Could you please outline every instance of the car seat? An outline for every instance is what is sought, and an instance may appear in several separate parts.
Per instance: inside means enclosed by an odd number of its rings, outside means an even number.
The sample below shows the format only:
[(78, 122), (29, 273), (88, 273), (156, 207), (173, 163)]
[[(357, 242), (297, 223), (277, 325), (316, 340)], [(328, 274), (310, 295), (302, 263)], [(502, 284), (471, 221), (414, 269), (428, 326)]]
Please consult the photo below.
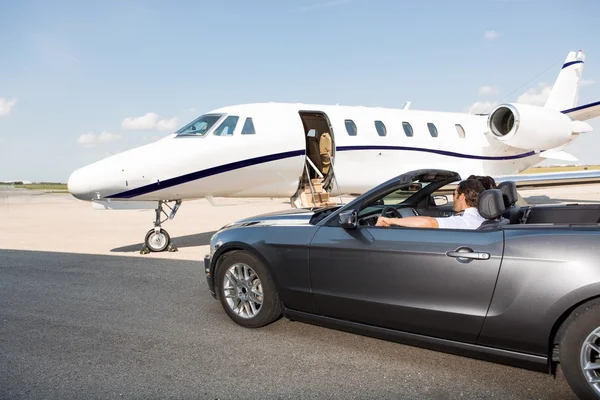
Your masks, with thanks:
[(494, 229), (509, 224), (510, 220), (503, 217), (505, 209), (502, 193), (500, 189), (489, 189), (480, 193), (478, 197), (478, 211), (481, 216), (487, 219), (476, 229), (481, 230), (485, 230)]
[(506, 209), (503, 216), (509, 220), (511, 224), (515, 224), (519, 223), (521, 212), (521, 207), (515, 203), (518, 201), (518, 194), (515, 182), (511, 181), (505, 181), (498, 184), (498, 189), (500, 189), (502, 193), (503, 199), (504, 204)]

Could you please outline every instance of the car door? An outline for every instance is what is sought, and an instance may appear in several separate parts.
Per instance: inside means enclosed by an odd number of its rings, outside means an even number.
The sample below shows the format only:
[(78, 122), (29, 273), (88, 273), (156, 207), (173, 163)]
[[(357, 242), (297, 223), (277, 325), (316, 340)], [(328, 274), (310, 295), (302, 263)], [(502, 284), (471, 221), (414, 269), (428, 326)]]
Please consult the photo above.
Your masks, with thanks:
[[(395, 227), (361, 227), (350, 229), (334, 226), (323, 226), (317, 232), (310, 245), (309, 267), (314, 301), (319, 311), (326, 316), (413, 333), (475, 343), (488, 309), (500, 267), (503, 251), (503, 232), (499, 230), (483, 230), (431, 229)], [(477, 258), (457, 257), (457, 251)]]

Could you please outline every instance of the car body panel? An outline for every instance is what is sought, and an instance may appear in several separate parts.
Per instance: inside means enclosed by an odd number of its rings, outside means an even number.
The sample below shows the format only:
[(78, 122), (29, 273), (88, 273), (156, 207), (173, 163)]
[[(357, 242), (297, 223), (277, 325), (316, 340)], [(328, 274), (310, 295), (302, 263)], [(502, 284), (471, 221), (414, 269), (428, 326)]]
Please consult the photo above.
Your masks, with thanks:
[(411, 333), (338, 319), (323, 316), (312, 313), (306, 313), (290, 309), (286, 309), (284, 313), (286, 317), (294, 320), (317, 325), (396, 342), (454, 354), (462, 356), (485, 360), (542, 372), (549, 371), (547, 358), (543, 356), (533, 355), (484, 346)]
[[(503, 231), (477, 231), (370, 227), (348, 230), (338, 227), (322, 227), (316, 234), (310, 246), (310, 269), (312, 290), (317, 307), (323, 315), (393, 329), (472, 343), (476, 342), (489, 306), (501, 263), (503, 248)], [(490, 259), (460, 261), (445, 254), (466, 245), (475, 251), (489, 253)]]
[(530, 227), (532, 228), (505, 229), (505, 253), (495, 293), (478, 342), (480, 344), (534, 354), (548, 354), (550, 334), (556, 322), (564, 312), (585, 300), (600, 295), (600, 250), (597, 246), (600, 230), (596, 228), (554, 227)]
[(302, 212), (297, 214), (297, 218), (293, 218), (289, 215), (285, 218), (260, 217), (253, 219), (246, 219), (240, 224), (233, 225), (216, 233), (211, 240), (211, 251), (215, 251), (209, 263), (210, 285), (215, 291), (213, 278), (217, 259), (226, 252), (237, 249), (243, 249), (251, 252), (268, 265), (282, 302), (292, 308), (307, 312), (317, 312), (311, 294), (308, 264), (308, 246), (318, 227), (308, 224), (307, 216), (313, 213)]

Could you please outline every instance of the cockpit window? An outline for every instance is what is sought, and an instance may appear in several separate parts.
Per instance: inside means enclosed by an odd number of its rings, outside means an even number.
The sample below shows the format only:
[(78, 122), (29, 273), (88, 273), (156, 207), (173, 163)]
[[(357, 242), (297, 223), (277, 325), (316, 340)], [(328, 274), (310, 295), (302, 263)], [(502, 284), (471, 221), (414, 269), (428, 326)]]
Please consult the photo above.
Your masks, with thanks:
[(239, 117), (237, 116), (228, 116), (214, 132), (214, 135), (220, 136), (233, 135), (233, 133), (237, 124)]
[(241, 134), (255, 134), (254, 124), (253, 123), (252, 118), (248, 117), (245, 122), (243, 127), (242, 130)]
[(211, 129), (216, 122), (222, 117), (222, 114), (205, 114), (193, 121), (176, 132), (179, 135), (196, 135), (201, 136), (205, 135), (207, 131)]

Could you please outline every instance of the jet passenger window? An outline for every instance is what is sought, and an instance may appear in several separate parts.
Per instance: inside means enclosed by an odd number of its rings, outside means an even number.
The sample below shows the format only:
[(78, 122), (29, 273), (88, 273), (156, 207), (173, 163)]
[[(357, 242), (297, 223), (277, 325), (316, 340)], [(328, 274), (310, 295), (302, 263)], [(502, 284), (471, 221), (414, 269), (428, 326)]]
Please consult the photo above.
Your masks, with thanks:
[(386, 136), (386, 128), (382, 121), (375, 121), (375, 126), (379, 136)]
[(247, 117), (241, 132), (242, 135), (247, 134), (255, 134), (255, 131), (252, 119), (253, 118)]
[(456, 129), (458, 134), (460, 138), (465, 138), (465, 131), (463, 127), (459, 124), (455, 124)]
[(352, 120), (345, 120), (345, 124), (346, 128), (347, 131), (350, 136), (356, 136), (357, 134), (357, 128), (355, 124)]
[(233, 135), (233, 133), (239, 118), (238, 116), (228, 116), (219, 127), (215, 130), (214, 135), (221, 136), (228, 136)]
[(189, 135), (194, 135), (201, 136), (205, 135), (222, 116), (221, 114), (207, 114), (201, 116), (195, 120), (185, 126), (176, 132), (177, 134), (182, 136)]
[(437, 129), (436, 128), (434, 124), (430, 123), (427, 124), (430, 133), (432, 137), (437, 137), (438, 135)]
[(413, 130), (411, 125), (407, 122), (403, 122), (402, 125), (405, 133), (407, 137), (412, 137), (413, 135)]

